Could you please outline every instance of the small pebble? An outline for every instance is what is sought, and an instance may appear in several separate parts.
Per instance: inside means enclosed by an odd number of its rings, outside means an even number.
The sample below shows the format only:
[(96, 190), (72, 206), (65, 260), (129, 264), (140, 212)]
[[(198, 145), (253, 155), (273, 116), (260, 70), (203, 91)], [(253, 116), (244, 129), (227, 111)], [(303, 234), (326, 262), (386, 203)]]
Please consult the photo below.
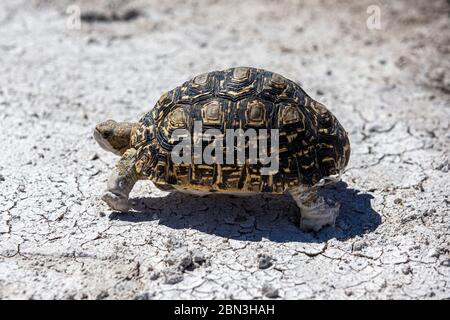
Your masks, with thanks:
[(279, 296), (279, 290), (275, 288), (269, 284), (267, 284), (267, 283), (263, 285), (262, 290), (262, 294), (267, 297), (272, 299), (274, 298), (278, 298)]
[(257, 258), (258, 260), (258, 268), (261, 269), (266, 269), (272, 266), (273, 265), (271, 256), (263, 253), (264, 254), (258, 254)]
[(182, 281), (183, 281), (183, 274), (177, 270), (167, 269), (164, 273), (165, 280), (163, 281), (167, 284), (176, 284)]
[(354, 251), (360, 251), (365, 248), (368, 247), (368, 243), (364, 241), (358, 241), (354, 243), (353, 248)]
[(200, 251), (197, 250), (192, 252), (192, 258), (193, 262), (200, 265), (204, 263), (206, 260), (205, 255)]
[(109, 296), (108, 292), (104, 291), (102, 291), (97, 295), (96, 300), (102, 300), (108, 297)]
[(401, 270), (404, 275), (407, 275), (411, 273), (411, 271), (412, 271), (410, 266), (408, 265), (404, 265), (406, 266), (403, 266)]
[(440, 251), (438, 249), (434, 248), (432, 248), (429, 252), (429, 257), (438, 258), (440, 255)]
[(153, 280), (157, 280), (160, 276), (160, 272), (156, 271), (154, 272), (152, 272), (150, 276), (150, 280), (155, 281)]
[(441, 265), (446, 267), (450, 267), (450, 259), (448, 259), (443, 261), (442, 260)]

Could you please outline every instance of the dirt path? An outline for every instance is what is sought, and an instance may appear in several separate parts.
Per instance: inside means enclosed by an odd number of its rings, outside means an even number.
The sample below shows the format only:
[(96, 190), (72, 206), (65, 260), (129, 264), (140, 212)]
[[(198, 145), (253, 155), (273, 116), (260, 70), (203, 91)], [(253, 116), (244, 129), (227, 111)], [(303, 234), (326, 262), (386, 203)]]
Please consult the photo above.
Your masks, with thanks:
[[(298, 298), (450, 298), (449, 122), (450, 116), (450, 5), (445, 1), (337, 1), (284, 2), (268, 1), (173, 1), (171, 5), (153, 1), (122, 1), (115, 7), (105, 6), (106, 1), (77, 1), (82, 14), (81, 29), (77, 30), (76, 9), (71, 1), (8, 1), (0, 1), (0, 298), (260, 298), (265, 297)], [(98, 198), (116, 158), (99, 149), (90, 134), (95, 123), (106, 119), (135, 120), (155, 103), (161, 93), (200, 73), (239, 65), (262, 67), (299, 82), (310, 95), (327, 105), (350, 133), (352, 157), (342, 183), (327, 192), (343, 204), (336, 226), (311, 235), (302, 233), (293, 222), (297, 209), (290, 199), (261, 197), (240, 199), (213, 196), (200, 199), (158, 191), (149, 183), (140, 182), (133, 192), (134, 213), (119, 215), (110, 212)], [(368, 6), (377, 4), (381, 14), (381, 29), (367, 28)]]

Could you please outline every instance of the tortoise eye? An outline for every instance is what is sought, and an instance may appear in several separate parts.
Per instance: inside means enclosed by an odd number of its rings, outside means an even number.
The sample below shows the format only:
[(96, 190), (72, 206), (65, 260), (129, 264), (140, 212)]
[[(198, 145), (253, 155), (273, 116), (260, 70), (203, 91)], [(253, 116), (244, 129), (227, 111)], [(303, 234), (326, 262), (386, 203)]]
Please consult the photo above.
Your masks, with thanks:
[(114, 130), (112, 129), (108, 129), (104, 130), (101, 132), (103, 137), (107, 139), (113, 136)]

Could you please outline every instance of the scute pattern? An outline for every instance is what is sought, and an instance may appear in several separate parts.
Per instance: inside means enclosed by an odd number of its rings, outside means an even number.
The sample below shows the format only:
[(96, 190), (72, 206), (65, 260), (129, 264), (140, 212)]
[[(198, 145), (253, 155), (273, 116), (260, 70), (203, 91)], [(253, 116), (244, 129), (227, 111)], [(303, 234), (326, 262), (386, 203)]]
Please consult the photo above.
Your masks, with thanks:
[(223, 107), (221, 106), (220, 102), (216, 100), (208, 101), (208, 102), (202, 106), (202, 115), (203, 125), (207, 125), (211, 126), (218, 125), (220, 126), (222, 124), (223, 120), (222, 121), (223, 115), (223, 110), (222, 112)]
[[(240, 67), (202, 74), (161, 96), (155, 107), (140, 120), (141, 126), (132, 139), (132, 143), (138, 150), (138, 172), (160, 185), (175, 185), (181, 188), (205, 191), (247, 191), (281, 193), (290, 188), (300, 185), (312, 185), (318, 182), (321, 178), (339, 173), (347, 165), (350, 154), (350, 147), (347, 134), (334, 116), (321, 104), (312, 99), (295, 83), (275, 73), (255, 68)], [(279, 129), (279, 172), (271, 176), (260, 175), (261, 165), (241, 164), (175, 164), (171, 161), (170, 152), (176, 142), (170, 139), (172, 132), (178, 128), (186, 128), (192, 132), (194, 121), (202, 121), (203, 129), (216, 128), (224, 133), (224, 129)]]
[(267, 121), (266, 110), (269, 109), (264, 102), (259, 99), (251, 99), (246, 101), (246, 105), (245, 120), (246, 120), (245, 125), (247, 127), (267, 127)]

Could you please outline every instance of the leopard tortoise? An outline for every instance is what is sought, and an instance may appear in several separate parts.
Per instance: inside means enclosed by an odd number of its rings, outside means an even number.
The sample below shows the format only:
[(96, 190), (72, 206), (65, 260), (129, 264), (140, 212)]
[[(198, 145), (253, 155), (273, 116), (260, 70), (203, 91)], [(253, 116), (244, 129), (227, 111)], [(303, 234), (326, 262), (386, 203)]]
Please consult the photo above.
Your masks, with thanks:
[[(329, 181), (336, 181), (349, 161), (350, 147), (347, 133), (335, 117), (320, 103), (308, 96), (300, 86), (278, 74), (261, 69), (245, 67), (238, 67), (220, 71), (215, 71), (199, 75), (170, 91), (163, 94), (153, 109), (142, 117), (137, 123), (106, 121), (97, 125), (94, 131), (94, 138), (102, 148), (121, 156), (107, 183), (107, 189), (101, 198), (114, 210), (125, 211), (129, 210), (128, 196), (137, 180), (149, 179), (160, 189), (204, 194), (212, 192), (242, 194), (265, 192), (278, 194), (289, 193), (300, 208), (300, 227), (304, 230), (318, 230), (324, 226), (334, 224), (339, 211), (339, 204), (318, 194), (319, 187)], [(215, 141), (224, 141), (231, 130), (235, 129), (237, 139), (244, 134), (244, 143), (216, 149), (211, 161), (197, 161), (185, 162), (175, 161), (173, 151), (180, 143), (180, 139), (174, 139), (172, 135), (177, 129), (184, 129), (188, 134), (193, 132), (196, 123), (200, 123), (204, 129), (215, 129)], [(266, 137), (277, 135), (278, 150), (270, 149), (270, 153), (276, 153), (277, 171), (262, 172), (268, 165), (250, 160), (221, 163), (219, 155), (231, 150), (231, 154), (244, 150), (246, 155), (250, 153), (249, 148), (255, 146), (245, 136), (246, 130), (266, 129), (271, 132)], [(200, 147), (204, 147), (212, 138), (201, 137)], [(179, 156), (183, 155), (188, 149), (183, 149)], [(195, 143), (195, 137), (188, 141)], [(187, 158), (196, 157), (188, 154)]]

